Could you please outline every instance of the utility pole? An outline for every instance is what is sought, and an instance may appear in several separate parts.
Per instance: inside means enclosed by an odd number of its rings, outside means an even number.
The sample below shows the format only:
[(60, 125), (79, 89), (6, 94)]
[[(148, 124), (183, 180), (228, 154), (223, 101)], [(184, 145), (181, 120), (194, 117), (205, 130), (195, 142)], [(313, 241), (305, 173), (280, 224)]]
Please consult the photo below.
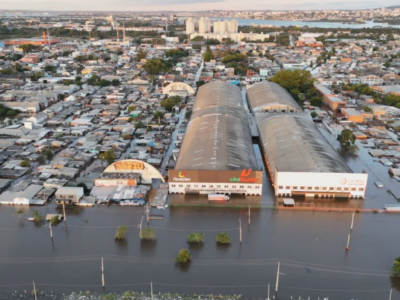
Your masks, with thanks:
[(275, 299), (277, 299), (278, 289), (279, 283), (280, 267), (280, 261), (278, 261), (277, 272), (276, 284), (275, 293)]
[(147, 219), (147, 226), (149, 226), (149, 204), (148, 202), (146, 207)]
[(345, 249), (346, 249), (347, 252), (349, 249), (350, 237), (350, 233), (348, 234), (347, 245)]
[(63, 208), (64, 222), (66, 223), (67, 220), (66, 219), (65, 205), (65, 201), (63, 201)]
[(240, 227), (239, 226), (240, 239), (240, 243), (242, 243), (242, 232), (241, 223), (241, 219), (239, 219), (239, 223)]
[(34, 281), (33, 284), (33, 289), (35, 300), (37, 300), (37, 295)]
[(101, 257), (101, 268), (102, 280), (102, 284), (103, 290), (105, 286), (104, 273), (104, 264), (103, 257)]
[(251, 209), (249, 205), (248, 212), (248, 223), (250, 226), (251, 220)]
[(140, 228), (139, 226), (140, 230), (141, 231), (142, 231), (142, 227), (143, 215), (141, 218)]
[(153, 289), (152, 280), (151, 282), (151, 300), (154, 300), (153, 293)]
[(267, 300), (270, 300), (270, 283), (268, 283), (268, 293)]
[(53, 235), (51, 221), (49, 223), (50, 236), (53, 241)]
[(392, 296), (392, 288), (390, 289), (389, 300), (391, 300)]
[(354, 229), (353, 228), (354, 220), (355, 213), (353, 210), (352, 217), (351, 226), (350, 230)]

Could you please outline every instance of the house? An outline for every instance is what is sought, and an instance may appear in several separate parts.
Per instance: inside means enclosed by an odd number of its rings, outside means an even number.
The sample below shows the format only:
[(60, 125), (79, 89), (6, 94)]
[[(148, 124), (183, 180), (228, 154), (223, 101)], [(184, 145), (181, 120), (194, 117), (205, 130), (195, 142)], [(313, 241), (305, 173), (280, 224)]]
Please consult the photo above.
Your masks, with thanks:
[(55, 195), (56, 195), (56, 202), (59, 203), (65, 202), (68, 204), (78, 204), (84, 194), (84, 190), (83, 187), (59, 187), (57, 191)]

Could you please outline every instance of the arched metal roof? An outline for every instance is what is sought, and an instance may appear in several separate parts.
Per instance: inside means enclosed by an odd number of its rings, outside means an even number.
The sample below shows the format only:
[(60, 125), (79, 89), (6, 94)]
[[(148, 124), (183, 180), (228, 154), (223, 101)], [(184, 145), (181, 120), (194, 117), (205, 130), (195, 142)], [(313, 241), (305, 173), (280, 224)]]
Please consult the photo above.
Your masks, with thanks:
[(183, 82), (174, 82), (168, 85), (163, 89), (163, 93), (166, 94), (184, 92), (188, 95), (194, 95), (195, 91), (194, 90), (191, 86)]
[(328, 142), (315, 126), (306, 113), (299, 114), (272, 114), (258, 115), (258, 124), (262, 145), (269, 164), (270, 168), (279, 172), (300, 172), (353, 173), (342, 158)]
[(212, 82), (200, 87), (196, 99), (193, 111), (181, 149), (175, 169), (216, 170), (238, 170), (251, 168), (255, 170), (258, 169), (253, 147), (249, 125), (243, 103), (240, 89), (232, 84), (223, 82)]
[(261, 111), (270, 107), (279, 106), (287, 106), (289, 110), (300, 111), (302, 110), (298, 103), (296, 102), (287, 90), (283, 88), (278, 84), (271, 82), (265, 81), (252, 85), (247, 91), (247, 96), (251, 107), (253, 112)]

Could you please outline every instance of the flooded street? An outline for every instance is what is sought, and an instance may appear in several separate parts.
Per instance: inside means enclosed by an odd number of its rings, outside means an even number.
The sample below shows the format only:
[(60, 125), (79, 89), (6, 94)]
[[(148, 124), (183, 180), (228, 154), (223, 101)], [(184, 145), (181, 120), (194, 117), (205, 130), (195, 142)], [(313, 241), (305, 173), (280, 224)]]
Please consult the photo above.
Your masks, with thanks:
[[(400, 283), (390, 278), (390, 271), (394, 258), (399, 256), (400, 242), (398, 231), (400, 223), (398, 215), (380, 214), (356, 214), (349, 252), (344, 251), (351, 220), (350, 213), (283, 211), (268, 209), (252, 209), (250, 226), (246, 209), (173, 207), (169, 210), (159, 211), (165, 216), (163, 221), (150, 221), (150, 227), (157, 228), (157, 241), (144, 243), (139, 240), (137, 227), (143, 214), (143, 208), (116, 207), (67, 208), (68, 226), (61, 224), (53, 228), (54, 242), (52, 246), (48, 227), (36, 227), (32, 222), (24, 221), (21, 225), (14, 208), (2, 206), (0, 210), (1, 265), (0, 278), (2, 295), (11, 294), (16, 290), (31, 289), (32, 280), (40, 291), (51, 291), (55, 294), (84, 291), (101, 292), (100, 260), (104, 256), (106, 292), (122, 292), (129, 290), (149, 292), (152, 280), (154, 292), (224, 294), (228, 295), (241, 294), (246, 297), (267, 297), (268, 282), (271, 284), (271, 296), (275, 286), (277, 262), (281, 260), (279, 298), (290, 300), (290, 296), (315, 298), (328, 296), (332, 299), (375, 299), (387, 296), (392, 284), (396, 289), (392, 299), (400, 299)], [(181, 267), (175, 266), (174, 259), (181, 248), (188, 248), (193, 255), (191, 264)], [(188, 246), (185, 235), (195, 231), (205, 232), (205, 244), (196, 247)], [(224, 230), (232, 237), (232, 245), (223, 247), (216, 245), (215, 235)], [(114, 241), (115, 229), (121, 225), (128, 226), (127, 241), (120, 243)], [(43, 214), (54, 212), (55, 207), (51, 205), (38, 210)], [(239, 243), (239, 217), (242, 221), (243, 243)], [(26, 210), (23, 217), (32, 215), (32, 210)]]

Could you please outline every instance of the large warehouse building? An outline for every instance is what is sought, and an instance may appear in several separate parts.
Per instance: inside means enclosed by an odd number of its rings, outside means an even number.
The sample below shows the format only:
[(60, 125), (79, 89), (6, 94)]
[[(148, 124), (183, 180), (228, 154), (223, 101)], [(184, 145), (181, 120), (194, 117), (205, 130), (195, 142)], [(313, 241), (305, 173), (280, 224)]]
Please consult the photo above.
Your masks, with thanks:
[[(308, 113), (303, 113), (291, 95), (275, 84), (268, 82), (263, 82), (249, 88), (247, 96), (253, 111), (257, 111), (260, 106), (265, 108), (258, 111), (266, 111), (266, 104), (273, 103), (276, 108), (284, 106), (290, 109), (274, 110), (266, 112), (255, 113), (260, 137), (260, 141), (269, 173), (275, 190), (275, 195), (284, 196), (298, 195), (303, 196), (364, 198), (369, 174), (361, 173), (353, 173), (341, 157), (315, 126)], [(256, 92), (261, 90), (265, 92)]]
[(193, 111), (177, 162), (175, 170), (169, 170), (169, 185), (171, 193), (215, 193), (234, 194), (261, 195), (262, 189), (263, 174), (258, 168), (253, 147), (249, 125), (243, 103), (240, 89), (232, 84), (221, 82), (213, 82), (202, 86), (198, 91)]

